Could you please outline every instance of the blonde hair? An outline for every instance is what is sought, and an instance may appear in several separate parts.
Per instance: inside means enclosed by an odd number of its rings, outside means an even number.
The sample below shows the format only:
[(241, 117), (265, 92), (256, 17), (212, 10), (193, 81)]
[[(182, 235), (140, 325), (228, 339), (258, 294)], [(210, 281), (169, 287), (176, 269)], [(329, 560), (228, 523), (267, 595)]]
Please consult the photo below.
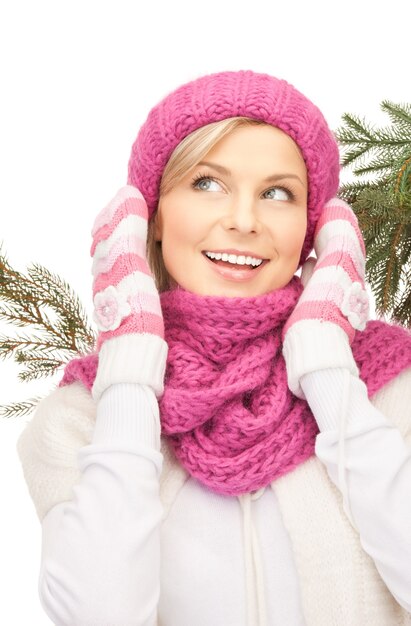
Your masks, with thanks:
[[(160, 184), (160, 197), (171, 191), (187, 174), (215, 145), (218, 141), (238, 127), (248, 125), (268, 125), (263, 121), (245, 117), (233, 117), (208, 124), (194, 131), (182, 140), (173, 151), (165, 167)], [(147, 255), (150, 268), (153, 274), (158, 291), (162, 292), (170, 288), (170, 277), (164, 264), (161, 248), (161, 243), (155, 240), (154, 230), (157, 211), (155, 211), (148, 224), (147, 243)]]

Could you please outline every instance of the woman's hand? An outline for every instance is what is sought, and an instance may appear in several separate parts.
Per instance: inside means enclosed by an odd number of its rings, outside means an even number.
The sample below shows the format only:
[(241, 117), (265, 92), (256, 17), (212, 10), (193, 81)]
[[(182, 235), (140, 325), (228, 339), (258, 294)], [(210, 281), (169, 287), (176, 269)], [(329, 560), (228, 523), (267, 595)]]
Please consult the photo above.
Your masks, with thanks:
[(164, 326), (159, 295), (146, 258), (147, 221), (148, 213), (145, 199), (137, 188), (129, 185), (122, 188), (97, 217), (92, 230), (93, 242), (91, 247), (93, 283), (94, 318), (99, 330), (97, 345), (99, 352), (99, 364), (92, 396), (97, 399), (108, 385), (119, 382), (134, 382), (151, 385), (158, 397), (162, 392), (167, 346), (164, 340)]
[(350, 346), (354, 338), (356, 329), (364, 330), (369, 313), (369, 299), (365, 287), (365, 247), (356, 216), (349, 205), (337, 197), (326, 203), (315, 232), (314, 244), (317, 260), (313, 270), (311, 258), (308, 262), (308, 266), (303, 268), (302, 279), (307, 281), (303, 292), (283, 331), (283, 354), (286, 362), (289, 388), (296, 395), (304, 399), (304, 394), (300, 385), (300, 380), (304, 374), (321, 369), (340, 367), (348, 368), (353, 374), (358, 375), (358, 370), (352, 354)]

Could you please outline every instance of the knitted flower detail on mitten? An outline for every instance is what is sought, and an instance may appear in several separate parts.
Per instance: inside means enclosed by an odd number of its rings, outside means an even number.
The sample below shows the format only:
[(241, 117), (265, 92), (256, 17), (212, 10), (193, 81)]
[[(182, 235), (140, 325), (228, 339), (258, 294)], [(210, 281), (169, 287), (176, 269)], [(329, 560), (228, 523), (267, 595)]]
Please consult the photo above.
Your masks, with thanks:
[(118, 328), (122, 320), (131, 314), (131, 307), (125, 296), (114, 287), (111, 285), (103, 291), (96, 294), (94, 298), (94, 305), (95, 309), (93, 318), (99, 329), (103, 331), (114, 330)]
[(366, 291), (359, 282), (354, 282), (346, 292), (340, 308), (343, 314), (347, 316), (348, 320), (353, 327), (358, 330), (364, 330), (369, 316), (369, 297)]
[[(314, 246), (317, 257), (314, 269), (305, 284), (304, 290), (292, 314), (283, 329), (283, 354), (286, 362), (289, 388), (299, 397), (304, 397), (299, 381), (304, 374), (320, 369), (335, 367), (345, 367), (358, 376), (358, 370), (353, 357), (350, 346), (357, 330), (364, 330), (369, 314), (369, 298), (365, 288), (365, 247), (356, 216), (349, 205), (338, 198), (334, 198), (325, 205), (317, 225), (314, 238)], [(310, 272), (303, 272), (302, 278)]]

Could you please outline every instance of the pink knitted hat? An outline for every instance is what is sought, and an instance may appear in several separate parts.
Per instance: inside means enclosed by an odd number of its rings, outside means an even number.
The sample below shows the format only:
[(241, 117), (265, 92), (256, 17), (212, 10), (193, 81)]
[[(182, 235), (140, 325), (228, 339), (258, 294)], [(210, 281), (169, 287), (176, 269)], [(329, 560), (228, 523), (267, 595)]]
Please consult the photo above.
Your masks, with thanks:
[(335, 140), (320, 110), (296, 89), (285, 81), (263, 73), (256, 73), (250, 70), (241, 70), (215, 73), (200, 77), (181, 86), (169, 94), (150, 111), (133, 145), (128, 168), (128, 183), (137, 187), (142, 193), (147, 203), (150, 217), (157, 207), (161, 177), (168, 160), (176, 146), (188, 135), (198, 128), (219, 120), (240, 116), (261, 120), (286, 132), (299, 145), (308, 171), (308, 226), (299, 264), (304, 262), (313, 247), (313, 233), (323, 205), (336, 194), (339, 183), (339, 151)]

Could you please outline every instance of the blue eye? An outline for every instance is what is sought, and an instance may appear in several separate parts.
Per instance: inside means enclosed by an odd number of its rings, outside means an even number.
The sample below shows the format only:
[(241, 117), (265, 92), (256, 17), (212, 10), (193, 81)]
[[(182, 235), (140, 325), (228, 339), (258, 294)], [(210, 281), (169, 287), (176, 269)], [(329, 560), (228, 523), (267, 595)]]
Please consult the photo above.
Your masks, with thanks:
[(214, 182), (218, 184), (218, 181), (212, 177), (199, 174), (192, 179), (192, 184), (193, 188), (196, 188), (205, 191), (209, 190), (209, 187), (204, 187), (202, 184), (200, 187), (200, 183), (207, 182)]
[(283, 187), (274, 187), (266, 191), (265, 193), (267, 194), (271, 192), (275, 192), (275, 195), (274, 195), (270, 198), (269, 199), (281, 201), (288, 201), (293, 199), (293, 195), (290, 190), (287, 189)]

